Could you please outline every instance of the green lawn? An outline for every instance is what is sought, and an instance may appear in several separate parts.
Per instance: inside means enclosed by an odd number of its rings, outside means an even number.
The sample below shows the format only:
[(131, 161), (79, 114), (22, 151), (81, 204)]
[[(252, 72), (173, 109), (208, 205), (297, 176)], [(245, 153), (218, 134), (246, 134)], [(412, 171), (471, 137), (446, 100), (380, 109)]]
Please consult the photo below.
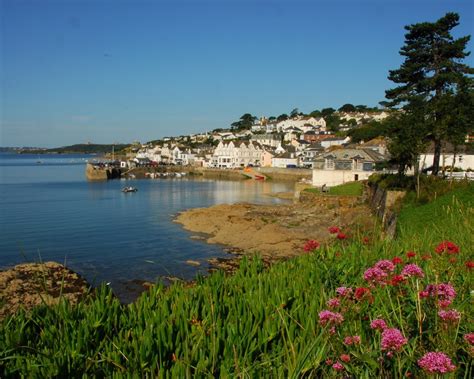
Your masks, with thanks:
[[(362, 195), (363, 191), (363, 186), (364, 188), (363, 182), (357, 181), (353, 182), (350, 182), (340, 185), (329, 188), (329, 192), (325, 194), (343, 196), (358, 196)], [(321, 193), (321, 190), (318, 188), (311, 188), (306, 190), (307, 192), (316, 193)]]

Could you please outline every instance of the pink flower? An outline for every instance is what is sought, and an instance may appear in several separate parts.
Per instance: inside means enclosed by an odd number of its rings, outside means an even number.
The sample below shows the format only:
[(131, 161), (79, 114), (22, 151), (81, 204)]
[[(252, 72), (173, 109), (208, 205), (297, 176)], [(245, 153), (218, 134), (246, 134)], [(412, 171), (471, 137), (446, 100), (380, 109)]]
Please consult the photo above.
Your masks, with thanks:
[(404, 277), (416, 277), (423, 278), (424, 276), (424, 274), (422, 270), (418, 265), (414, 264), (407, 264), (403, 269), (401, 273)]
[(319, 248), (320, 246), (320, 245), (317, 241), (313, 240), (308, 240), (305, 244), (303, 248), (304, 251), (306, 252), (310, 252), (314, 250)]
[(361, 340), (360, 336), (356, 335), (354, 336), (348, 336), (344, 338), (343, 343), (348, 346), (353, 345), (360, 344)]
[(387, 273), (383, 270), (379, 268), (373, 267), (371, 267), (364, 272), (364, 279), (372, 284), (384, 284), (387, 277)]
[(332, 365), (333, 364), (333, 360), (328, 358), (328, 359), (325, 360), (325, 363), (328, 365)]
[(440, 352), (427, 352), (423, 357), (418, 360), (418, 365), (425, 371), (429, 373), (437, 373), (442, 374), (454, 371), (457, 368), (452, 363), (450, 358), (444, 353)]
[(332, 298), (327, 301), (327, 306), (331, 308), (336, 308), (340, 306), (340, 300), (337, 298)]
[(344, 320), (344, 318), (341, 313), (336, 312), (332, 312), (328, 310), (324, 310), (319, 313), (319, 323), (323, 326), (328, 325), (326, 324), (333, 325), (337, 325), (341, 324)]
[(395, 257), (392, 259), (392, 263), (395, 264), (402, 264), (403, 262), (403, 260), (399, 257)]
[(340, 232), (341, 231), (339, 227), (335, 226), (332, 226), (328, 228), (329, 233), (334, 234), (336, 234)]
[(449, 254), (455, 254), (459, 253), (459, 247), (452, 242), (448, 241), (443, 241), (435, 248), (435, 252), (439, 254), (441, 254), (445, 252)]
[(386, 329), (387, 328), (387, 324), (386, 324), (385, 320), (381, 319), (376, 319), (371, 322), (370, 327), (375, 330), (379, 330), (382, 331)]
[(346, 354), (341, 354), (340, 357), (341, 361), (345, 362), (346, 363), (350, 362), (351, 358), (350, 359), (350, 355)]
[(342, 297), (347, 297), (351, 295), (353, 291), (352, 288), (348, 287), (338, 287), (336, 290), (337, 295), (341, 296)]
[(436, 285), (431, 284), (426, 286), (425, 290), (420, 293), (420, 297), (428, 297), (437, 298), (439, 307), (445, 308), (450, 305), (456, 296), (456, 292), (453, 286), (448, 283), (443, 283)]
[(344, 367), (339, 361), (335, 363), (332, 366), (332, 368), (336, 370), (336, 371), (340, 371), (344, 370)]
[(466, 342), (471, 345), (474, 345), (474, 333), (467, 333), (469, 334), (465, 334), (464, 337), (463, 337)]
[(388, 328), (383, 330), (382, 334), (381, 343), (381, 350), (396, 351), (400, 351), (403, 346), (409, 341), (405, 338), (399, 330), (395, 328)]
[(461, 317), (461, 313), (454, 309), (451, 309), (451, 310), (444, 311), (446, 310), (441, 310), (438, 312), (438, 316), (445, 322), (454, 323), (459, 322), (459, 321)]
[(383, 271), (387, 273), (390, 273), (394, 271), (395, 270), (395, 266), (393, 262), (389, 260), (381, 260), (377, 262), (374, 267)]

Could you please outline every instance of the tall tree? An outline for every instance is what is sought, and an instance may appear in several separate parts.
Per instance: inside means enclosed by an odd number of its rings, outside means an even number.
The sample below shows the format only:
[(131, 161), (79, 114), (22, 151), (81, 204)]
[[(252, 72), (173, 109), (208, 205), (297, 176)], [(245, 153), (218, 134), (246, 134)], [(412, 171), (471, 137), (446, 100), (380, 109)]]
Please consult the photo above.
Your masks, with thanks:
[[(426, 22), (406, 26), (405, 45), (401, 48), (400, 53), (405, 59), (400, 68), (389, 72), (389, 80), (401, 85), (386, 91), (386, 98), (390, 100), (387, 104), (393, 108), (402, 107), (406, 116), (403, 120), (410, 117), (409, 113), (418, 112), (423, 109), (422, 123), (405, 124), (405, 128), (421, 128), (423, 133), (403, 131), (399, 129), (395, 130), (402, 134), (416, 136), (421, 139), (414, 146), (422, 146), (424, 141), (430, 141), (434, 143), (434, 156), (432, 170), (433, 175), (438, 175), (442, 144), (459, 126), (456, 122), (452, 122), (457, 105), (450, 109), (446, 107), (451, 97), (456, 95), (462, 82), (466, 80), (468, 74), (473, 74), (474, 70), (461, 61), (470, 54), (464, 50), (471, 36), (466, 36), (456, 39), (452, 37), (451, 30), (459, 24), (459, 15), (455, 13), (448, 13), (434, 23)], [(421, 119), (417, 113), (416, 120)], [(398, 139), (397, 135), (394, 140)]]
[(298, 108), (294, 108), (290, 113), (290, 117), (293, 118), (299, 115), (299, 110)]
[(356, 111), (356, 107), (352, 104), (349, 103), (345, 104), (338, 109), (339, 112), (354, 112)]
[(329, 108), (325, 108), (321, 110), (321, 113), (324, 118), (331, 115), (335, 112), (335, 109), (330, 107)]
[(239, 121), (237, 121), (231, 124), (231, 129), (238, 130), (250, 129), (253, 124), (257, 118), (249, 113), (246, 113), (240, 117)]

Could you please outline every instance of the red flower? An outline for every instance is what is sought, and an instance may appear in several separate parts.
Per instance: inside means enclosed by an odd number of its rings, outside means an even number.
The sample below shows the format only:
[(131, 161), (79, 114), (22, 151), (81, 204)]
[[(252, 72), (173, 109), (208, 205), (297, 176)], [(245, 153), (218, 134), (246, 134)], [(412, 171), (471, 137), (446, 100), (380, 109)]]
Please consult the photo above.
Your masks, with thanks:
[(360, 300), (368, 296), (370, 296), (371, 292), (369, 288), (363, 287), (357, 287), (354, 293), (354, 297), (358, 300)]
[(320, 245), (317, 241), (313, 240), (308, 240), (305, 244), (303, 248), (305, 252), (310, 252), (320, 247)]
[(473, 268), (474, 268), (474, 261), (467, 261), (465, 264), (466, 268), (470, 269), (469, 270)]
[(341, 361), (345, 362), (346, 363), (350, 362), (351, 358), (350, 357), (348, 354), (341, 354), (340, 357)]
[(337, 239), (342, 240), (343, 240), (347, 239), (347, 235), (341, 232), (340, 231), (337, 235)]
[(328, 228), (328, 230), (331, 234), (335, 234), (340, 232), (341, 231), (339, 227), (335, 226), (332, 226)]
[(402, 275), (395, 275), (392, 279), (390, 284), (393, 286), (396, 286), (401, 283), (405, 282), (405, 277)]
[(444, 252), (448, 253), (449, 254), (458, 254), (459, 252), (459, 247), (452, 242), (448, 241), (443, 241), (435, 248), (435, 252), (439, 254), (441, 254)]
[(369, 243), (370, 241), (368, 237), (363, 237), (362, 242), (364, 245), (370, 244)]
[(402, 264), (403, 262), (403, 260), (399, 257), (395, 257), (392, 259), (392, 263), (395, 264)]
[(406, 256), (409, 258), (414, 258), (416, 255), (416, 253), (412, 251), (410, 251), (406, 253)]
[(449, 261), (449, 262), (453, 264), (457, 262), (457, 259), (453, 257), (454, 258), (450, 258)]
[(432, 258), (430, 254), (425, 254), (423, 255), (422, 255), (421, 259), (425, 261), (430, 260)]

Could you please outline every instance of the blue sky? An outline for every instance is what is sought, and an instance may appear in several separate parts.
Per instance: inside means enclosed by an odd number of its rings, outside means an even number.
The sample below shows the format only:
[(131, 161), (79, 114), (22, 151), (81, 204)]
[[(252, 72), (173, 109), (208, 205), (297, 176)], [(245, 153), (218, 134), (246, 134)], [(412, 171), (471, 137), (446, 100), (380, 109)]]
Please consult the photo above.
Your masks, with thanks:
[[(458, 0), (347, 0), (317, 1), (224, 0), (152, 1), (88, 0), (36, 1), (0, 0), (1, 49), (0, 72), (1, 83), (0, 146), (34, 146), (53, 147), (85, 142), (104, 143), (146, 141), (169, 135), (188, 134), (228, 126), (246, 112), (256, 115), (277, 116), (296, 107), (305, 112), (331, 106), (336, 108), (345, 103), (376, 105), (384, 98), (384, 91), (394, 85), (387, 80), (388, 69), (398, 68), (402, 61), (398, 52), (404, 41), (404, 25), (425, 21), (435, 21), (449, 11), (459, 12), (462, 22), (454, 31), (455, 37), (473, 33), (473, 2)], [(466, 61), (473, 67), (473, 57)], [(472, 51), (472, 40), (467, 49)]]

